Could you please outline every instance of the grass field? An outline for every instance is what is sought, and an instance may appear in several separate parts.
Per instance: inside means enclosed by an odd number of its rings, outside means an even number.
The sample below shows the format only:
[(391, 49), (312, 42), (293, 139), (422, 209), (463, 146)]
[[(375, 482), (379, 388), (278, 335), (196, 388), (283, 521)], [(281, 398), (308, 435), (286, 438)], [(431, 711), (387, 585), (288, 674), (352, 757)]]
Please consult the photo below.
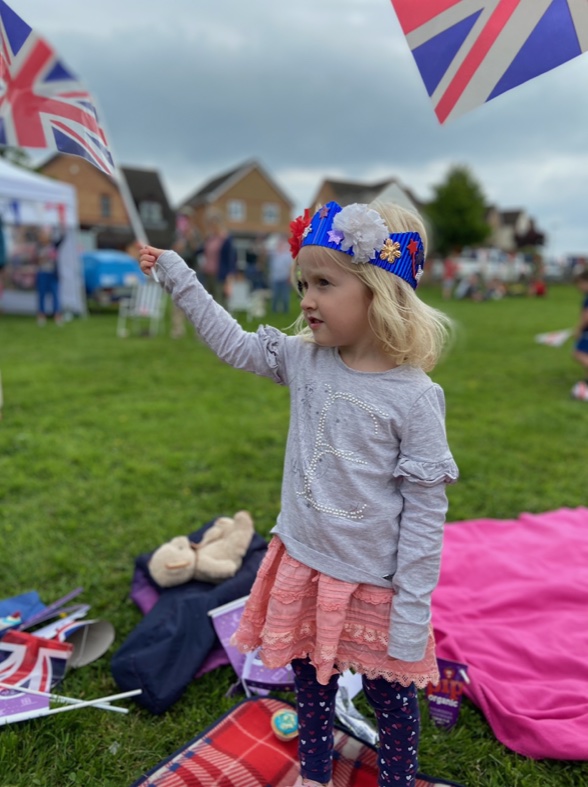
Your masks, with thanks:
[[(258, 531), (267, 536), (278, 510), (281, 471), (288, 416), (288, 392), (266, 380), (229, 369), (193, 338), (116, 338), (114, 315), (96, 315), (64, 325), (39, 328), (32, 318), (0, 316), (0, 361), (5, 401), (0, 433), (0, 599), (36, 588), (46, 604), (80, 585), (85, 589), (79, 600), (92, 604), (91, 616), (112, 621), (118, 635), (109, 655), (69, 675), (60, 690), (69, 695), (89, 698), (117, 691), (109, 670), (110, 657), (141, 618), (128, 596), (135, 556), (179, 534), (188, 533), (215, 516), (246, 508), (252, 512)], [(570, 386), (582, 375), (570, 357), (570, 344), (558, 350), (534, 343), (533, 334), (574, 325), (579, 307), (578, 293), (570, 286), (553, 287), (546, 299), (512, 299), (487, 303), (453, 302), (443, 305), (459, 324), (455, 346), (432, 376), (446, 389), (448, 437), (462, 476), (450, 490), (449, 522), (479, 517), (514, 518), (520, 513), (586, 505), (586, 459), (588, 404), (569, 399)], [(234, 679), (230, 668), (222, 668), (194, 682), (171, 711), (158, 718), (133, 705), (128, 716), (87, 709), (0, 728), (0, 787), (125, 786), (204, 728), (236, 702), (223, 696)], [(423, 705), (421, 770), (475, 787), (567, 787), (588, 783), (588, 763), (530, 761), (499, 745), (481, 713), (466, 699), (457, 728), (447, 733), (434, 728)], [(425, 300), (440, 306), (437, 290), (423, 290)]]

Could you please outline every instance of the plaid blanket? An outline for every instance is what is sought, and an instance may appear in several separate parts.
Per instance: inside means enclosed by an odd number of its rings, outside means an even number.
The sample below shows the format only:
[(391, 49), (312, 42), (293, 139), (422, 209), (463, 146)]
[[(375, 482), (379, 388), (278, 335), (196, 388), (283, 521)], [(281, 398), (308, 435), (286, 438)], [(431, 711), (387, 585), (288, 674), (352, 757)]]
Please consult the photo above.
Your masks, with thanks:
[[(283, 701), (269, 698), (252, 698), (244, 701), (173, 755), (134, 783), (131, 787), (288, 787), (294, 784), (298, 774), (297, 741), (282, 742), (275, 737), (270, 722), (274, 711), (292, 707)], [(335, 735), (334, 773), (333, 778), (335, 787), (377, 787), (377, 757), (375, 749), (338, 728)], [(430, 787), (452, 784), (420, 775), (416, 787)]]

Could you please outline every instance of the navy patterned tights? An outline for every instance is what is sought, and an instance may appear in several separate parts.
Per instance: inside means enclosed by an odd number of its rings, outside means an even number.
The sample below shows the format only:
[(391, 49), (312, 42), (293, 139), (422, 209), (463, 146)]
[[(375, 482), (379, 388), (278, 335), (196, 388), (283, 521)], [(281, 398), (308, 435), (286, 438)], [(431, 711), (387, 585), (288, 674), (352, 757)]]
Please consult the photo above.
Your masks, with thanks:
[[(378, 787), (392, 787), (400, 784), (404, 787), (414, 787), (418, 765), (419, 723), (419, 712), (417, 694), (414, 684), (408, 687), (379, 678), (371, 680), (363, 676), (364, 692), (376, 716), (379, 734), (378, 766), (379, 770)], [(337, 692), (339, 676), (334, 674), (327, 685), (318, 684), (315, 669), (306, 658), (291, 662), (294, 671), (299, 723), (299, 755), (303, 777), (325, 784), (331, 779), (332, 769), (333, 729), (335, 713), (335, 697)]]

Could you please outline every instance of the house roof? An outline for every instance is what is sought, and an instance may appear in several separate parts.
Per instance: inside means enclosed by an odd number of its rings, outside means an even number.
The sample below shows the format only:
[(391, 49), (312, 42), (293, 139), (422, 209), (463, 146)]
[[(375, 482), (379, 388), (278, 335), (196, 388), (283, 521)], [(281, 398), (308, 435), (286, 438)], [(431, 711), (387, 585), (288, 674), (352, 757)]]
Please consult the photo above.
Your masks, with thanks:
[(169, 201), (159, 174), (156, 170), (127, 167), (121, 167), (127, 183), (128, 187), (136, 204), (146, 201), (152, 201), (157, 202), (163, 205), (165, 212), (172, 213)]
[[(159, 174), (156, 170), (131, 167), (121, 167), (134, 201), (137, 205), (146, 200), (151, 200), (161, 204), (167, 217), (171, 216), (173, 212)], [(62, 158), (67, 154), (54, 153), (37, 166), (37, 170), (42, 170), (55, 159)], [(116, 184), (116, 179), (111, 178), (98, 168), (96, 171), (112, 182), (113, 179)]]
[(421, 209), (422, 203), (407, 187), (403, 185), (395, 178), (389, 178), (385, 180), (370, 184), (364, 182), (342, 181), (330, 179), (325, 179), (322, 184), (321, 188), (328, 185), (332, 191), (336, 202), (343, 206), (352, 203), (369, 203), (380, 195), (384, 191), (393, 184), (406, 193), (416, 208)]
[(183, 204), (188, 204), (192, 205), (206, 201), (212, 201), (212, 198), (209, 200), (212, 195), (219, 190), (226, 190), (230, 184), (235, 181), (235, 176), (239, 174), (239, 179), (243, 177), (250, 170), (250, 166), (246, 168), (242, 165), (213, 178), (204, 184), (199, 190), (192, 194), (192, 196), (185, 200)]
[(324, 179), (321, 189), (328, 186), (333, 193), (335, 201), (342, 205), (354, 203), (369, 203), (394, 180), (390, 179), (373, 184), (368, 184), (360, 182), (344, 181), (329, 179)]
[(230, 188), (236, 183), (250, 173), (253, 169), (258, 169), (263, 176), (272, 186), (289, 206), (293, 207), (293, 202), (277, 184), (257, 160), (250, 159), (220, 175), (216, 176), (207, 182), (199, 189), (180, 203), (181, 208), (187, 206), (194, 207), (201, 204), (214, 202), (218, 199)]
[[(84, 161), (88, 167), (95, 167), (92, 163), (85, 158), (73, 155), (61, 153), (62, 152), (56, 152), (51, 154), (41, 161), (34, 165), (34, 171), (42, 174), (47, 166), (56, 159), (71, 159), (72, 163)], [(117, 182), (115, 178), (109, 175), (100, 168), (96, 167), (96, 171), (102, 177), (110, 183)]]
[(505, 225), (514, 226), (518, 220), (525, 212), (521, 209), (515, 209), (511, 210), (505, 211), (500, 211), (500, 216), (503, 224)]

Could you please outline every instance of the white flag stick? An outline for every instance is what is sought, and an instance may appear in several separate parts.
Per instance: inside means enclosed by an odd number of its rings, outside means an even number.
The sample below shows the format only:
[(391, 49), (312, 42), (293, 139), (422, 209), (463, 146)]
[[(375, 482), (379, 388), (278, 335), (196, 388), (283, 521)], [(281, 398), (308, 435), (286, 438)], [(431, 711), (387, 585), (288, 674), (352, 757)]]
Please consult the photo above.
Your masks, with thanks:
[[(144, 245), (148, 245), (148, 239), (138, 212), (131, 194), (122, 168), (116, 165), (115, 172), (115, 179), (131, 224), (137, 241)], [(153, 267), (151, 271), (152, 278), (159, 284), (159, 279)]]
[[(118, 187), (132, 227), (137, 241), (143, 245), (148, 245), (148, 240), (142, 222), (131, 194), (122, 167), (116, 166), (115, 176)], [(159, 283), (159, 279), (154, 268), (151, 268), (151, 275), (155, 282)]]
[[(80, 704), (83, 700), (78, 699), (46, 692), (39, 691), (23, 687), (18, 685), (8, 684), (0, 682), (0, 689), (4, 689), (46, 698), (50, 700), (74, 705)], [(96, 707), (121, 713), (128, 713), (128, 708), (110, 705), (109, 703), (99, 703)]]
[(142, 693), (141, 689), (131, 691), (99, 698), (93, 700), (77, 702), (76, 704), (71, 705), (67, 705), (63, 707), (50, 709), (42, 715), (53, 715), (53, 714), (87, 707), (91, 707), (119, 699), (137, 695)]
[(134, 233), (137, 241), (142, 244), (148, 244), (147, 236), (129, 188), (122, 168), (116, 165), (114, 178), (118, 187)]
[[(98, 102), (94, 96), (94, 103), (99, 113), (101, 120), (101, 124), (106, 133), (106, 136), (109, 141), (110, 152), (114, 163), (114, 172), (112, 177), (119, 189), (120, 194), (136, 239), (140, 244), (145, 245), (148, 243), (147, 235), (129, 188), (123, 170), (118, 164), (118, 158), (115, 156), (112, 143), (112, 137), (107, 127), (104, 114), (99, 106)], [(159, 279), (154, 268), (151, 268), (151, 275), (154, 281), (159, 283)]]

